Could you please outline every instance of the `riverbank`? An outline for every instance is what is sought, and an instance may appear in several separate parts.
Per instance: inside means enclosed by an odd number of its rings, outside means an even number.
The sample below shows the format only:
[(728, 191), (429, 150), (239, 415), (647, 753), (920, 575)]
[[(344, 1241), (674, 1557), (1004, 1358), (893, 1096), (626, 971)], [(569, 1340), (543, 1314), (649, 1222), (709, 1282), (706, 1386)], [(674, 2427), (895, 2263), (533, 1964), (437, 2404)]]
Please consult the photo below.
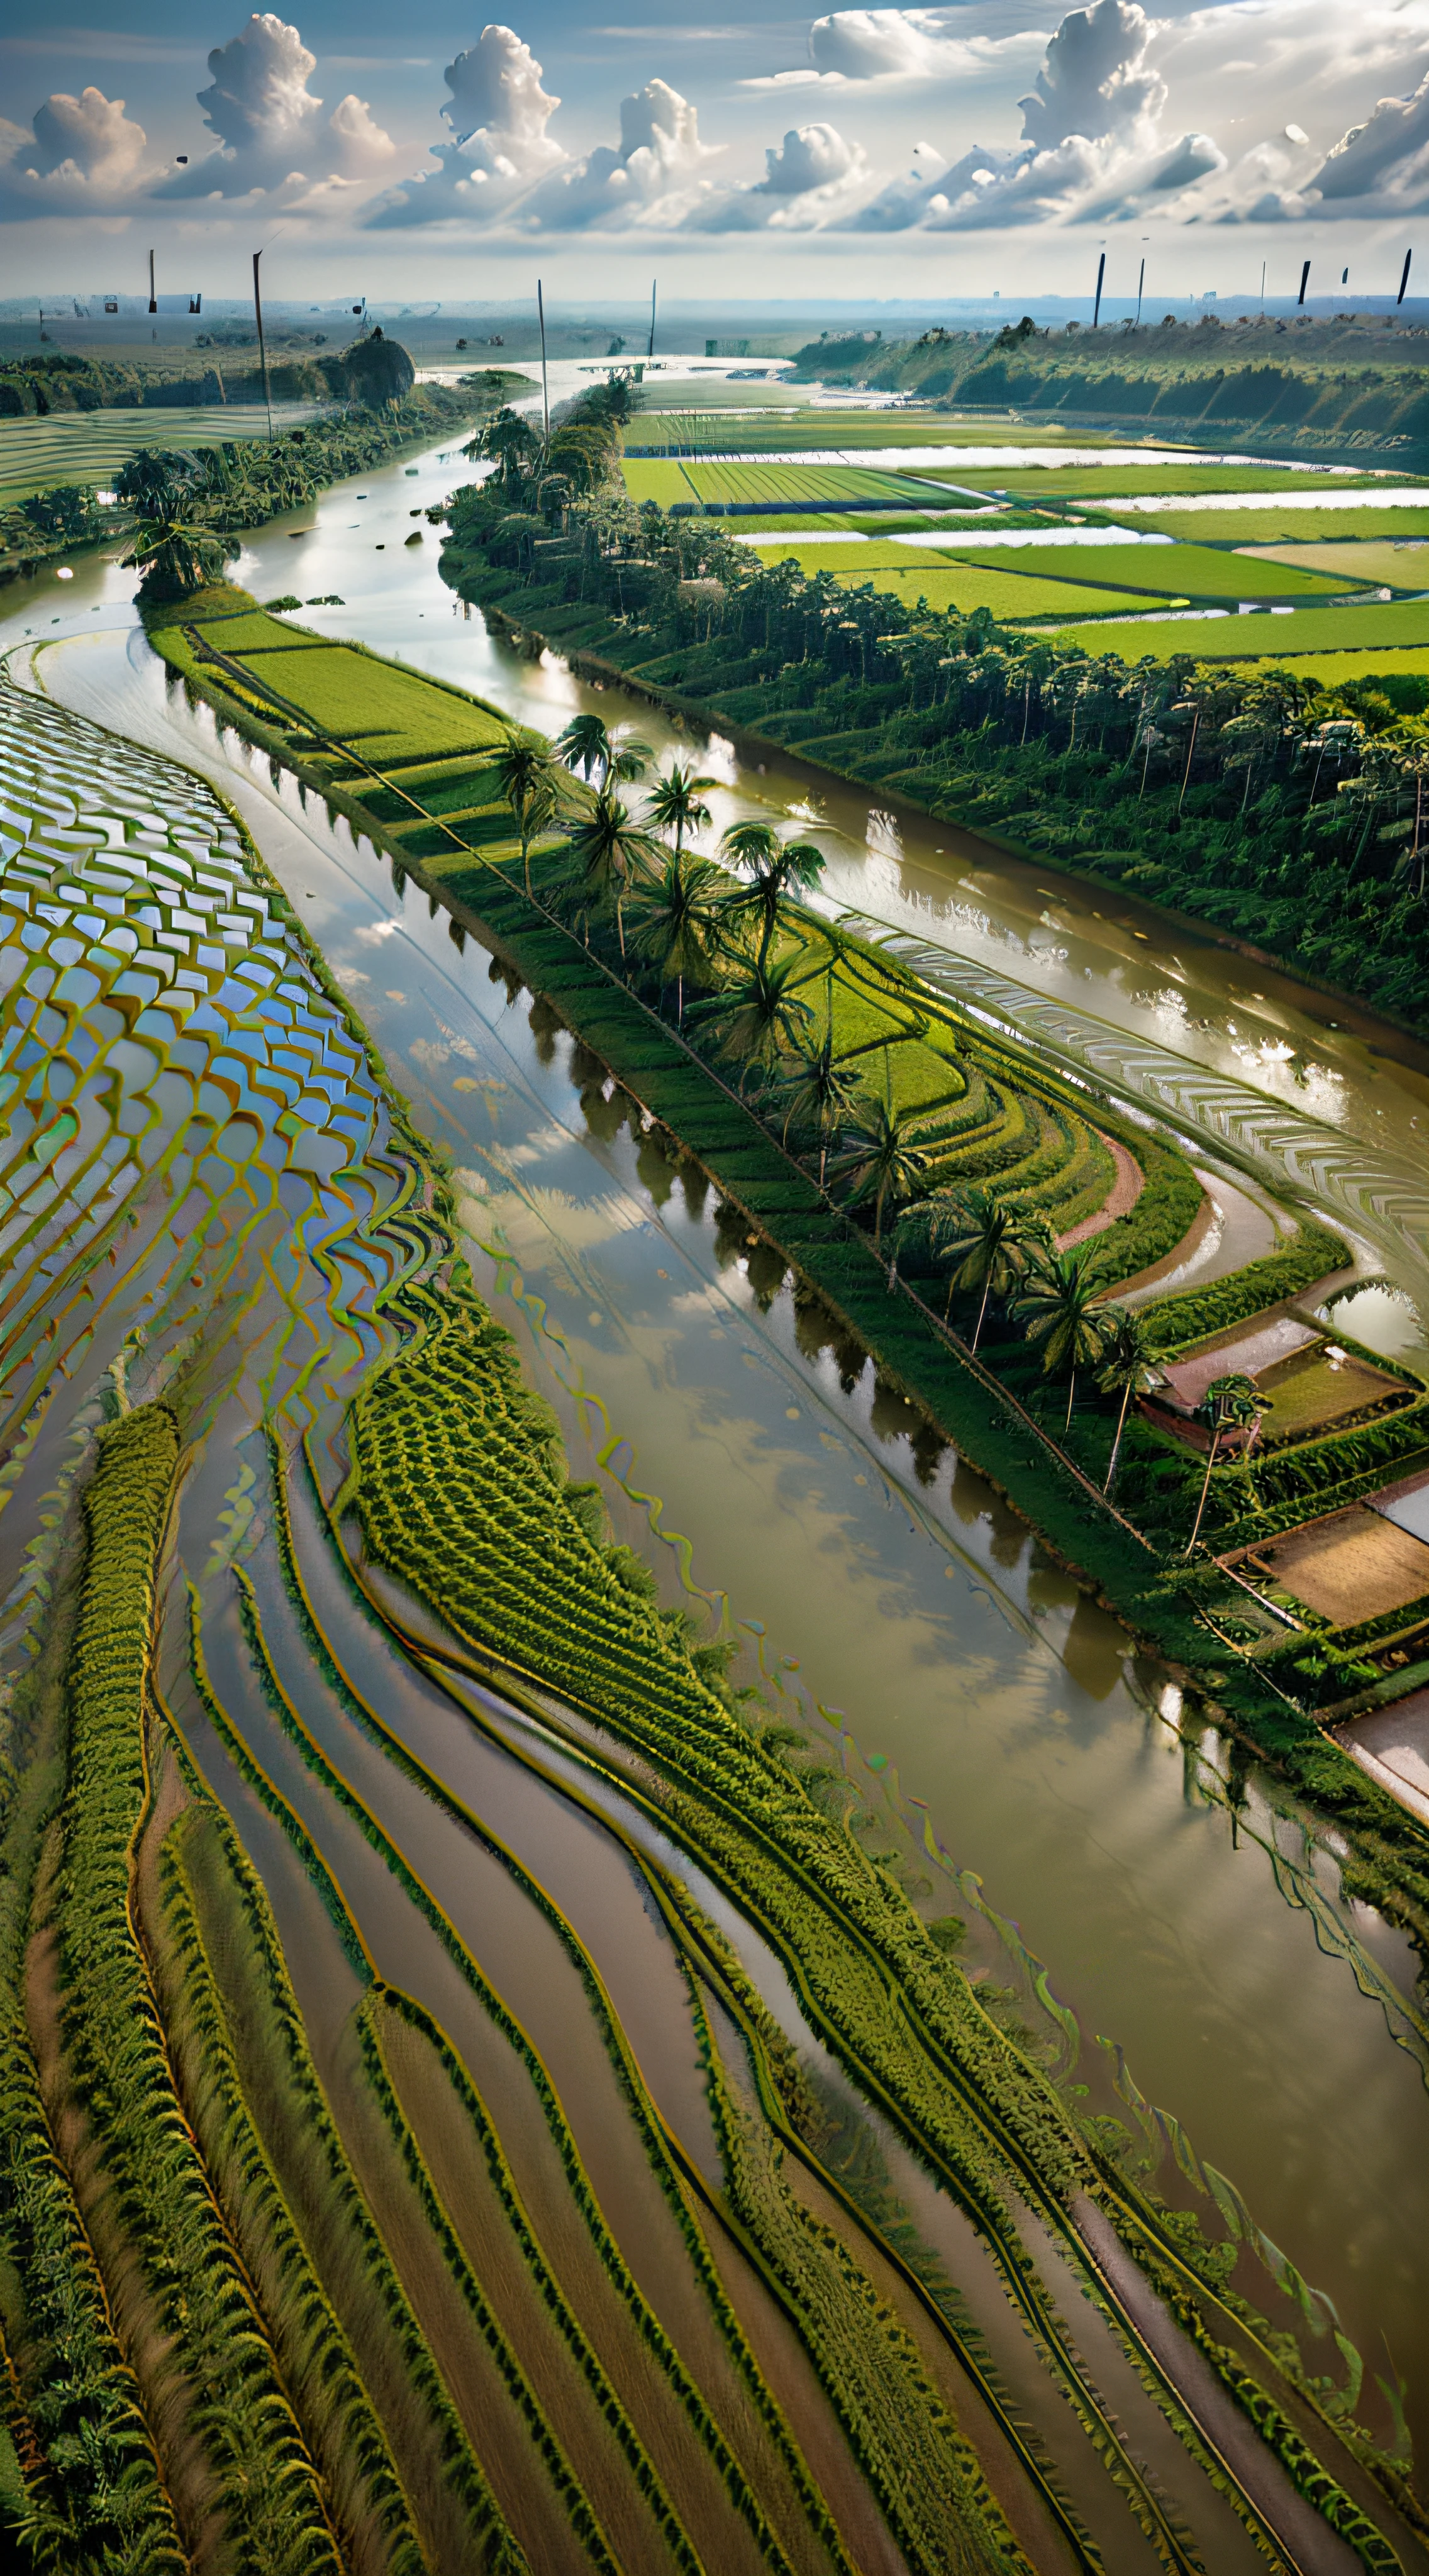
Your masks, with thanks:
[[(1398, 1921), (1429, 1930), (1429, 1870), (1418, 1826), (1201, 1617), (1176, 1562), (1165, 1567), (1028, 1418), (901, 1284), (896, 1296), (869, 1243), (833, 1210), (757, 1122), (671, 1030), (520, 887), (518, 858), (507, 820), (478, 783), (425, 819), (448, 851), (441, 861), (413, 853), (409, 826), (392, 821), (390, 781), (337, 746), (294, 728), (293, 713), (250, 691), (180, 632), (153, 620), (150, 639), (191, 688), (394, 858), (395, 866), (451, 911), (455, 936), (470, 928), (544, 995), (638, 1101), (705, 1168), (752, 1233), (808, 1283), (838, 1333), (872, 1354), (883, 1382), (925, 1416), (932, 1437), (956, 1442), (1086, 1586), (1201, 1695), (1206, 1706), (1352, 1838), (1347, 1883)], [(499, 728), (492, 711), (452, 690), (432, 688), (428, 702), (448, 740), (457, 699), (469, 733)], [(416, 700), (427, 684), (413, 671), (395, 672), (372, 656), (369, 661)], [(284, 693), (300, 686), (301, 651), (284, 655)], [(470, 817), (484, 806), (480, 858), (471, 851)]]

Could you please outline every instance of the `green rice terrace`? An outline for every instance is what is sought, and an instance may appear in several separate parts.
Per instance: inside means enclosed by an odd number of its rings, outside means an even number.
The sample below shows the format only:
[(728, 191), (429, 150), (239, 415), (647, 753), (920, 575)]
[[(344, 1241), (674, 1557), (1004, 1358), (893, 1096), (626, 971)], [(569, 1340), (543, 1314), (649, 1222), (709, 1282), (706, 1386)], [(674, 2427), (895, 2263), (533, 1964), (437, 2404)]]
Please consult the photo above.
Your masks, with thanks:
[[(949, 1454), (1003, 1551), (1033, 1540), (1026, 1608), (963, 1606), (971, 1704), (995, 1698), (1000, 1616), (1033, 1657), (1039, 1584), (1115, 1631), (1184, 1767), (1183, 1814), (1224, 1814), (1274, 1906), (1420, 2101), (1429, 2029), (1410, 1967), (1429, 1935), (1427, 1823), (1375, 1729), (1429, 1679), (1429, 1375), (1353, 1329), (1372, 1265), (1318, 1199), (1226, 1185), (1180, 1133), (1036, 1038), (929, 944), (835, 898), (818, 803), (713, 814), (715, 727), (1087, 877), (1132, 885), (1415, 1021), (1424, 1000), (1419, 802), (1429, 674), (1374, 659), (1343, 681), (1216, 657), (1144, 640), (1157, 603), (1281, 607), (1315, 659), (1323, 622), (1429, 613), (1345, 605), (1347, 537), (1251, 558), (1184, 528), (1169, 542), (1084, 543), (1087, 468), (1036, 502), (973, 485), (982, 552), (913, 471), (620, 458), (612, 401), (584, 399), (547, 442), (507, 411), (477, 435), (486, 473), (441, 503), (444, 585), (540, 674), (556, 648), (592, 685), (557, 725), (370, 647), (338, 594), (257, 596), (224, 578), (236, 518), (192, 471), (135, 495), (141, 623), (20, 648), (0, 680), (0, 1502), (6, 1566), (0, 1733), (0, 2514), (16, 2564), (109, 2576), (582, 2570), (805, 2576), (1424, 2576), (1429, 2546), (1400, 2357), (1314, 2275), (1294, 2218), (1332, 2241), (1334, 2150), (1273, 2217), (1142, 2089), (1113, 2023), (1083, 2026), (994, 1889), (758, 1620), (735, 1616), (708, 1547), (676, 1528), (574, 1336), (604, 1326), (615, 1242), (669, 1294), (620, 1318), (722, 1509), (838, 1589), (833, 1520), (806, 1529), (770, 1444), (807, 1406), (776, 1354), (822, 1376), (825, 1459), (907, 1440), (913, 1472), (881, 1488), (890, 1527), (945, 1551), (929, 1495)], [(679, 1314), (728, 1333), (718, 1275), (738, 1279), (762, 1431), (681, 1384)], [(1198, 1899), (1167, 1834), (1133, 1940), (1154, 1953)], [(874, 1623), (913, 1670), (937, 1657), (933, 1625), (891, 1578)], [(886, 501), (939, 546), (800, 539)], [(771, 551), (728, 533), (732, 506), (793, 516)], [(416, 586), (424, 564), (355, 521), (364, 554)], [(1307, 903), (1289, 857), (1310, 844), (1333, 887)], [(405, 466), (379, 504), (423, 528)], [(663, 766), (638, 731), (642, 709), (677, 729)], [(1102, 1760), (1095, 1725), (1057, 1758)]]

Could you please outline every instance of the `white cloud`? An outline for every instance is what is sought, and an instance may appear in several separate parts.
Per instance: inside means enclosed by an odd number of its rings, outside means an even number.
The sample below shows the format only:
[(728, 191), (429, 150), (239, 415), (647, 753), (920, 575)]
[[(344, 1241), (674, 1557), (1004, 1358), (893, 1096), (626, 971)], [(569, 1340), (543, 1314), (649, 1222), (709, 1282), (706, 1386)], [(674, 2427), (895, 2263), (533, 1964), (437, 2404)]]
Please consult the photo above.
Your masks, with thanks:
[(568, 156), (547, 129), (561, 101), (543, 89), (544, 70), (523, 40), (502, 23), (485, 26), (476, 45), (457, 55), (443, 74), (451, 94), (441, 111), (453, 129), (454, 141), (430, 147), (439, 168), (419, 174), (376, 201), (364, 219), (375, 229), (397, 229), (426, 224), (489, 224), (510, 212), (517, 200), (558, 169)]
[(1039, 149), (1054, 149), (1073, 137), (1099, 139), (1150, 130), (1167, 97), (1165, 82), (1146, 62), (1151, 26), (1137, 0), (1094, 0), (1091, 7), (1070, 12), (1049, 42), (1045, 63), (1030, 94), (1018, 102), (1024, 117), (1024, 140)]
[(1366, 201), (1365, 210), (1392, 212), (1420, 211), (1429, 201), (1429, 76), (1427, 72), (1411, 96), (1382, 98), (1366, 122), (1349, 130), (1331, 151), (1311, 182), (1322, 200), (1338, 214), (1348, 201)]
[(696, 107), (664, 81), (656, 78), (621, 102), (619, 148), (600, 146), (564, 174), (546, 182), (521, 207), (526, 220), (558, 230), (646, 228), (669, 229), (683, 222), (711, 189), (705, 166), (720, 149), (700, 142)]
[(834, 126), (822, 121), (787, 130), (780, 145), (766, 149), (766, 178), (751, 187), (733, 190), (690, 218), (690, 228), (706, 231), (816, 231), (848, 224), (869, 184), (870, 174), (864, 147), (847, 139)]
[(839, 11), (814, 21), (809, 31), (809, 66), (743, 80), (740, 86), (751, 89), (878, 83), (885, 87), (937, 81), (965, 81), (994, 73), (1042, 49), (1046, 32), (1025, 28), (1002, 38), (958, 33), (956, 11), (878, 8)]
[(15, 210), (91, 211), (125, 201), (138, 188), (147, 141), (144, 128), (126, 118), (123, 100), (110, 100), (97, 87), (87, 86), (78, 97), (64, 93), (51, 94), (35, 113), (31, 132), (0, 119), (0, 203)]
[[(950, 167), (944, 154), (929, 142), (919, 141), (911, 147), (903, 173), (885, 183), (884, 187), (852, 217), (854, 228), (868, 232), (905, 230), (919, 223), (941, 186)], [(984, 154), (981, 159), (990, 163), (992, 156)]]
[(233, 40), (208, 54), (213, 86), (197, 94), (209, 128), (220, 138), (218, 149), (166, 180), (158, 194), (177, 197), (238, 196), (278, 188), (300, 192), (305, 182), (358, 184), (382, 176), (394, 150), (390, 138), (373, 122), (367, 104), (349, 93), (325, 119), (322, 101), (307, 88), (316, 63), (297, 30), (272, 13), (254, 14)]

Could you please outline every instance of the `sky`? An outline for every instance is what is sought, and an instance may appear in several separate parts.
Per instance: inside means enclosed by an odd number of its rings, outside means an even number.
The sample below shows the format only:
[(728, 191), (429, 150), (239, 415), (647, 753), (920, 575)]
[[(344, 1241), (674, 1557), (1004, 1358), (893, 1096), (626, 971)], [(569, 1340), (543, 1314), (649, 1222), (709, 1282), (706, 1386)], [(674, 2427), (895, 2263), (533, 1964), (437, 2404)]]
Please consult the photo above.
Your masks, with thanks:
[(954, 6), (758, 12), (723, 21), (682, 0), (541, 0), (492, 22), (449, 0), (307, 0), (294, 19), (205, 0), (84, 0), (86, 23), (65, 24), (57, 18), (0, 38), (0, 219), (9, 292), (139, 290), (151, 245), (170, 289), (241, 295), (258, 246), (271, 294), (514, 298), (542, 273), (549, 293), (621, 297), (644, 291), (658, 268), (662, 296), (951, 298), (1088, 291), (1104, 248), (1109, 294), (1131, 294), (1144, 257), (1150, 296), (1218, 293), (1294, 292), (1303, 258), (1313, 259), (1313, 292), (1393, 292), (1406, 248), (1417, 248), (1416, 285), (1429, 277), (1429, 0), (1232, 0), (1210, 7), (1100, 0), (1066, 14), (1037, 0), (965, 0)]

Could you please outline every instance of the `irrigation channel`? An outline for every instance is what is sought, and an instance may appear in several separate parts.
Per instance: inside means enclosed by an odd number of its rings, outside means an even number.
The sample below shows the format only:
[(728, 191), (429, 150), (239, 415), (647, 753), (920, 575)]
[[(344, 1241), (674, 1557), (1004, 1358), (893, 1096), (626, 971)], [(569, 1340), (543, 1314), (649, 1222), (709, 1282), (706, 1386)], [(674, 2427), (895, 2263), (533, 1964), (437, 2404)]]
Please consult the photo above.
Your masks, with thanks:
[[(708, 1608), (743, 1641), (735, 1673), (828, 1742), (953, 1908), (970, 1916), (974, 1965), (1005, 1986), (1092, 2105), (1128, 2118), (1131, 2092), (1166, 2115), (1158, 2189), (1216, 2221), (1186, 2175), (1198, 2156), (1232, 2179), (1267, 2236), (1327, 2300), (1380, 2387), (1361, 2411), (1388, 2445), (1398, 2404), (1429, 2457), (1429, 2014), (1411, 1946), (1340, 1887), (1335, 1848), (1273, 1785), (1252, 1775), (1236, 1812), (1225, 1794), (1231, 1756), (966, 1465), (912, 1438), (902, 1406), (801, 1340), (791, 1290), (717, 1224), (715, 1206), (543, 1013), (342, 825), (163, 684), (116, 568), (81, 562), (72, 581), (11, 588), (0, 625), (19, 683), (220, 785), (368, 1028), (418, 1127), (451, 1151), (473, 1273), (561, 1418), (573, 1475), (598, 1474), (616, 1529), (652, 1561), (667, 1601)], [(257, 1275), (295, 1209), (284, 1190), (211, 1249), (221, 1316), (204, 1441), (184, 1490), (163, 1641), (175, 1711), (270, 1887), (316, 2046), (337, 2060), (352, 1980), (292, 1852), (238, 1772), (190, 1677), (184, 1575), (197, 1585), (211, 1691), (321, 1845), (382, 1972), (422, 1998), (498, 2084), (489, 2028), (438, 1941), (276, 1717), (254, 1658), (257, 1632), (301, 1721), (448, 1913), (545, 2054), (588, 2165), (653, 2307), (697, 2337), (678, 2233), (642, 2239), (620, 2175), (644, 2156), (556, 1949), (456, 1815), (411, 1787), (312, 1663), (283, 1585), (261, 1411), (311, 1402), (319, 1484), (338, 1482), (327, 1443), (380, 1333), (367, 1318), (395, 1182), (380, 1105), (357, 1061), (340, 1076), (365, 1139), (369, 1249), (317, 1170), (302, 1259)], [(1408, 1298), (1429, 1294), (1429, 1066), (1408, 1041), (1223, 949), (910, 816), (870, 816), (867, 802), (770, 753), (762, 768), (717, 738), (699, 756), (726, 780), (716, 816), (819, 807), (828, 827), (829, 899), (919, 943), (921, 967), (1192, 1139), (1241, 1260), (1273, 1223), (1265, 1185), (1324, 1210)], [(337, 1656), (410, 1750), (553, 1888), (601, 1971), (662, 2113), (698, 2164), (714, 2147), (668, 1945), (616, 1846), (499, 1743), (564, 1760), (495, 1703), (483, 1741), (356, 1603), (310, 1485), (293, 1473), (294, 1543)], [(313, 622), (430, 669), (550, 729), (587, 702), (663, 747), (676, 739), (660, 715), (498, 646), (442, 589), (433, 533), (408, 550), (409, 515), (467, 469), (437, 454), (369, 476), (253, 539), (234, 575), (257, 594), (342, 592)], [(883, 2135), (891, 2176), (936, 2246), (1112, 2569), (1156, 2562), (1038, 2367), (965, 2223)], [(43, 1564), (45, 1514), (120, 1346), (146, 1311), (182, 1340), (179, 1238), (155, 1210), (152, 1255), (74, 1357), (4, 1514), (6, 1585)], [(1133, 2450), (1180, 2500), (1214, 2569), (1258, 2563), (1211, 2484), (1187, 2464), (1078, 2289), (1048, 2271)], [(810, 2459), (841, 2448), (814, 2378), (786, 2353), (785, 2399)], [(1420, 1355), (1414, 1305), (1375, 1291), (1356, 1302), (1356, 1335)], [(867, 2493), (846, 2466), (839, 2501), (855, 2556), (894, 2567)], [(802, 2046), (808, 2040), (777, 1965), (749, 1945), (746, 1965)], [(750, 2337), (775, 2337), (755, 2282), (721, 2243)], [(1236, 2278), (1283, 2326), (1291, 2311), (1247, 2255)], [(279, 1331), (337, 1289), (342, 1329)], [(1321, 2527), (1305, 2566), (1352, 2564)], [(1333, 2341), (1305, 2339), (1311, 2367), (1341, 2376)]]

